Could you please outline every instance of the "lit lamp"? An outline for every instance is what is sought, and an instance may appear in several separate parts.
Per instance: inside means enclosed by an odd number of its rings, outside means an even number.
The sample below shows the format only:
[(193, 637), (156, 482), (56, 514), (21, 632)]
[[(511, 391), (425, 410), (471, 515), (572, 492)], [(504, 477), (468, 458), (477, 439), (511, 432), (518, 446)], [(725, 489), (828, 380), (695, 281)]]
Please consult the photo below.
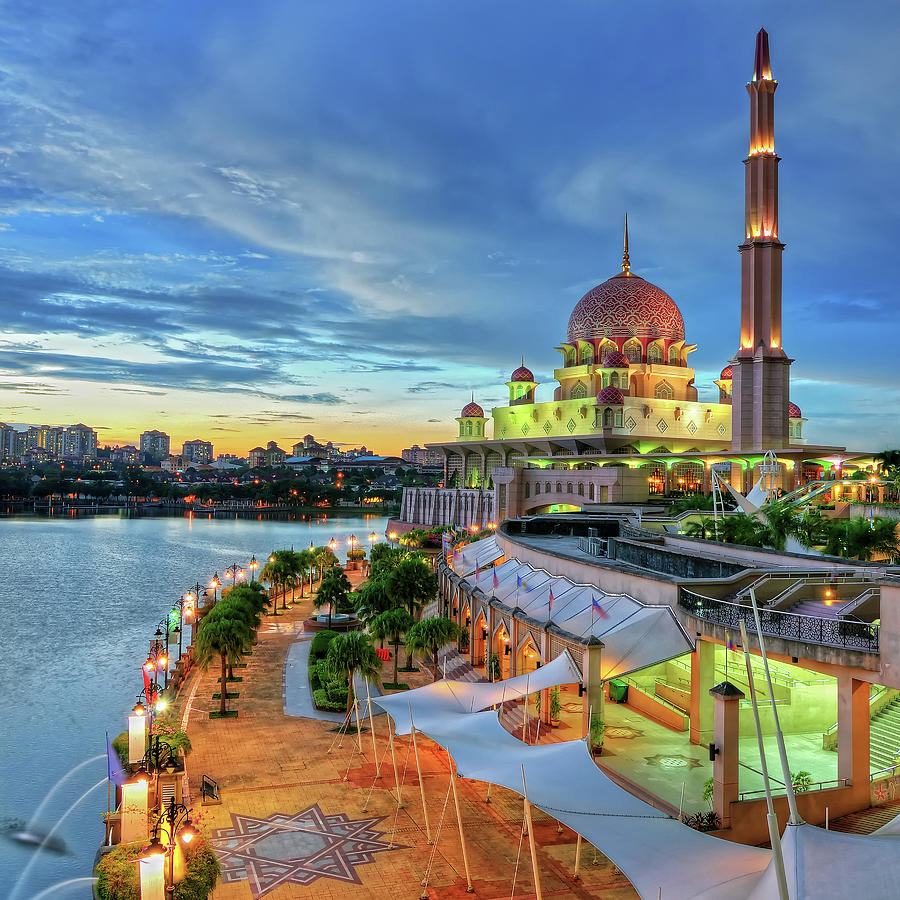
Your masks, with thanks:
[(252, 555), (248, 567), (251, 571), (251, 581), (255, 579), (256, 570), (259, 568), (259, 564), (254, 555)]
[[(176, 803), (173, 795), (163, 808), (154, 825), (153, 840), (140, 856), (142, 873), (141, 894), (142, 900), (149, 896), (159, 900), (174, 894), (176, 870), (176, 854), (179, 862), (180, 877), (183, 877), (183, 860), (178, 843), (189, 844), (198, 833), (190, 818), (190, 810), (182, 804)], [(148, 895), (144, 893), (144, 883), (143, 872), (146, 865), (147, 871), (148, 888), (154, 892)]]
[(165, 865), (167, 850), (156, 834), (139, 858), (140, 894), (141, 900), (166, 900)]
[(147, 840), (147, 826), (149, 791), (149, 776), (145, 769), (140, 769), (134, 776), (122, 785), (121, 816), (121, 842), (126, 843)]
[(327, 545), (333, 554), (336, 548), (337, 544), (337, 543), (334, 537), (333, 537)]
[(215, 603), (217, 599), (216, 592), (221, 584), (217, 573), (215, 573), (213, 577), (209, 583), (209, 587), (210, 587), (214, 590), (213, 602)]
[(147, 720), (146, 711), (142, 703), (138, 702), (133, 709), (132, 715), (128, 716), (128, 760), (130, 764), (140, 761), (144, 757), (146, 750)]
[(398, 537), (397, 531), (392, 531), (388, 533), (388, 538), (391, 544), (392, 548)]
[(373, 530), (368, 536), (369, 541), (373, 545), (377, 542), (378, 538), (376, 533)]

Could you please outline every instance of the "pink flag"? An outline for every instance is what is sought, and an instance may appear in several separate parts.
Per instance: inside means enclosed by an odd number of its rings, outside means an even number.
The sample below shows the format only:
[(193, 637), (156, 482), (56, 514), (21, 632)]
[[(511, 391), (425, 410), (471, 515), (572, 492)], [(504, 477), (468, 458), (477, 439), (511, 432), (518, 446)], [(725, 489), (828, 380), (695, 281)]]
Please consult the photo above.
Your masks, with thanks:
[(602, 619), (606, 619), (609, 617), (607, 612), (603, 608), (599, 602), (596, 597), (592, 597), (592, 608)]
[(553, 593), (552, 588), (549, 588), (548, 601), (549, 611), (552, 613), (553, 604), (555, 599)]
[(499, 580), (497, 574), (496, 569), (493, 570), (493, 575), (492, 579), (493, 583), (493, 588), (496, 590), (499, 586)]

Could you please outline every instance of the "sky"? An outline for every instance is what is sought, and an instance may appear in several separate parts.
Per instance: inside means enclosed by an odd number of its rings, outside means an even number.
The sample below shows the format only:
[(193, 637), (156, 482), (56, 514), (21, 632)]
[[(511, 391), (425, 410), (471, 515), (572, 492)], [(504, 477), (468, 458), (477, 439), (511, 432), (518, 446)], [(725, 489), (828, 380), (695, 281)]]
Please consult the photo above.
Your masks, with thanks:
[(784, 242), (784, 347), (792, 357), (792, 398), (804, 411), (808, 440), (874, 450), (900, 445), (900, 388), (894, 375), (900, 308), (896, 299), (900, 128), (900, 6), (878, 2), (773, 2), (556, 0), (551, 4), (470, 0), (282, 0), (7, 2), (0, 58), (0, 422), (90, 423), (106, 444), (134, 443), (145, 428), (213, 441), (217, 452), (239, 452), (273, 439), (286, 449), (305, 434), (394, 454), (412, 443), (452, 439), (459, 410), (472, 395), (486, 408), (507, 402), (505, 382), (522, 357), (542, 384), (536, 399), (552, 400), (552, 376), (570, 312), (585, 291), (619, 271), (623, 214), (628, 212), (632, 269), (669, 292), (683, 313), (702, 400), (718, 397), (712, 382), (737, 347), (743, 175), (755, 33), (769, 31), (776, 93), (776, 149), (780, 156), (780, 237)]

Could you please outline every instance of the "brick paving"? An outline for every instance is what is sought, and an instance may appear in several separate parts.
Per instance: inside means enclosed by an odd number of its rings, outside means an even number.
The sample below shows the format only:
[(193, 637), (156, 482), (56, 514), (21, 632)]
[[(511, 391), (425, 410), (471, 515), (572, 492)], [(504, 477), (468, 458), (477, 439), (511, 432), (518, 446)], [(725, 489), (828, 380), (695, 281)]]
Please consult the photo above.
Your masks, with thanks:
[[(475, 894), (467, 894), (446, 752), (426, 738), (419, 737), (419, 751), (431, 831), (437, 845), (427, 843), (414, 757), (408, 738), (397, 738), (395, 748), (404, 806), (399, 810), (384, 717), (375, 721), (376, 745), (382, 769), (376, 782), (371, 732), (363, 733), (361, 754), (354, 735), (337, 736), (332, 723), (283, 715), (283, 661), (311, 608), (307, 598), (279, 617), (267, 617), (240, 683), (240, 698), (228, 702), (240, 715), (232, 719), (209, 719), (208, 712), (216, 709), (217, 669), (194, 673), (182, 696), (192, 696), (187, 725), (194, 747), (187, 761), (191, 796), (199, 799), (202, 774), (218, 781), (222, 805), (196, 806), (202, 828), (210, 837), (235, 826), (235, 815), (243, 822), (282, 816), (287, 820), (316, 805), (322, 816), (355, 821), (381, 817), (373, 827), (379, 842), (394, 843), (394, 849), (374, 851), (366, 861), (351, 867), (357, 883), (325, 875), (305, 884), (283, 882), (268, 889), (245, 879), (218, 885), (213, 900), (247, 900), (261, 896), (275, 900), (287, 898), (417, 898), (425, 891), (429, 898), (526, 898), (534, 896), (527, 837), (521, 841), (522, 801), (516, 794), (494, 786), (491, 803), (486, 803), (486, 784), (460, 779), (457, 784)], [(567, 828), (558, 834), (556, 821), (534, 809), (543, 895), (547, 897), (633, 900), (637, 895), (623, 875), (605, 858), (584, 842), (581, 879), (572, 879), (576, 835)], [(285, 859), (284, 840), (337, 845), (341, 838), (289, 832), (266, 840), (282, 841), (279, 859)], [(411, 688), (431, 681), (424, 666), (419, 673), (403, 673)], [(277, 882), (280, 867), (272, 866), (266, 876)], [(429, 871), (427, 891), (420, 883)], [(513, 886), (518, 853), (518, 873)]]

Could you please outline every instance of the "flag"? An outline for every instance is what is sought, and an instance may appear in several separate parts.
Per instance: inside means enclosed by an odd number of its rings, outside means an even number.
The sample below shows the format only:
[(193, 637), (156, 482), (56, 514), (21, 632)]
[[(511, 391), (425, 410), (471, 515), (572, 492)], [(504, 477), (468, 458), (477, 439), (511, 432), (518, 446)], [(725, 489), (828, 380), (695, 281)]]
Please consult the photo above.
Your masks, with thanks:
[(496, 590), (499, 586), (499, 581), (497, 573), (494, 567), (492, 577), (493, 589)]
[(735, 650), (735, 644), (731, 633), (726, 631), (727, 643), (727, 650)]
[(107, 731), (106, 735), (107, 751), (108, 773), (108, 780), (116, 785), (121, 786), (127, 781), (129, 777), (123, 767), (119, 756), (109, 739)]
[(476, 580), (480, 577), (481, 571), (480, 567), (477, 563), (475, 569), (475, 576)]
[(521, 588), (522, 584), (522, 579), (520, 575), (517, 575), (517, 591)]
[(144, 667), (142, 669), (144, 680), (144, 692), (148, 705), (152, 703), (152, 684), (149, 673)]
[(553, 594), (552, 587), (549, 590), (548, 598), (548, 602), (549, 610), (552, 613), (553, 604), (555, 599)]
[(604, 619), (608, 618), (608, 614), (603, 608), (595, 596), (592, 596), (592, 610), (597, 612), (600, 618)]

